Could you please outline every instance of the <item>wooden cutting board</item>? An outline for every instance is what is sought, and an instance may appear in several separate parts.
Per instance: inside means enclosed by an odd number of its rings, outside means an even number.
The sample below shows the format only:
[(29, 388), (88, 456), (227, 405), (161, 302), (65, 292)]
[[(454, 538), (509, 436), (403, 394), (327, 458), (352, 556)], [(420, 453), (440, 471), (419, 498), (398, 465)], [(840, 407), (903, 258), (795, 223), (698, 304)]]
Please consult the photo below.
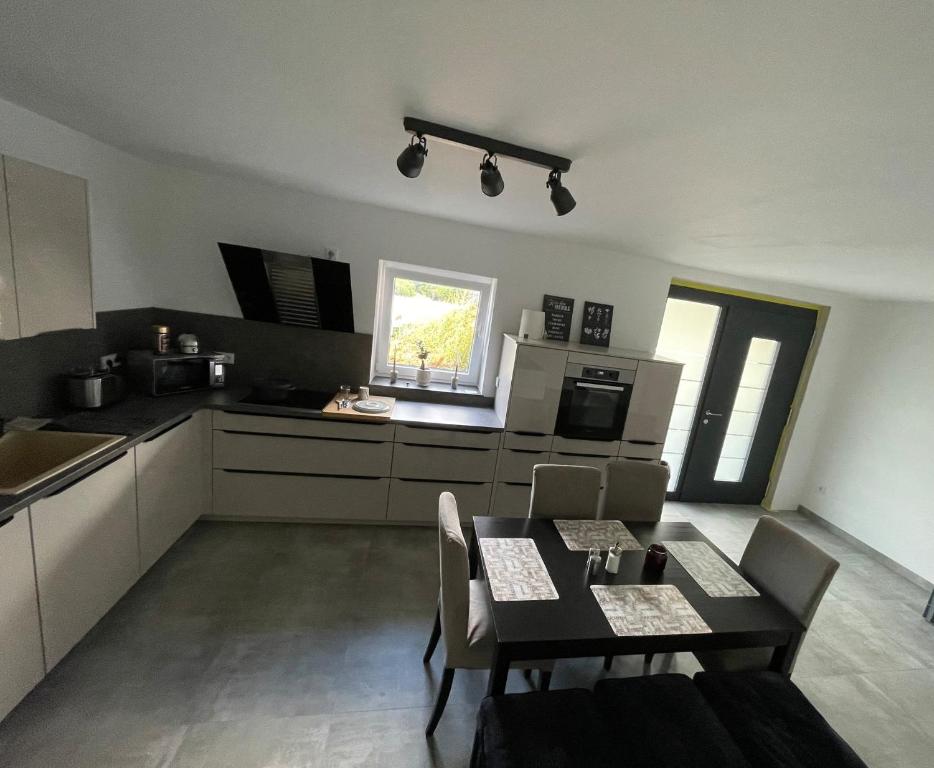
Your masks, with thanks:
[(338, 407), (339, 395), (336, 395), (325, 407), (322, 412), (324, 416), (346, 418), (344, 419), (381, 423), (388, 422), (391, 418), (396, 400), (392, 397), (371, 396), (369, 399), (386, 403), (390, 406), (389, 410), (383, 413), (377, 414), (362, 413), (353, 409), (352, 404), (358, 399), (356, 395), (350, 397), (351, 406), (346, 408), (341, 409)]

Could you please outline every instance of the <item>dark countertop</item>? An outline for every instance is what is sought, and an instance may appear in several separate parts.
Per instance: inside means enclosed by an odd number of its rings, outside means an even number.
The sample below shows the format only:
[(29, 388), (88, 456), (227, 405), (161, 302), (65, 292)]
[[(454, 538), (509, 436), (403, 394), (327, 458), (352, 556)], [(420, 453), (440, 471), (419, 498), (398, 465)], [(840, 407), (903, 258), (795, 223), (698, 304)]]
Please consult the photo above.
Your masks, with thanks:
[[(132, 394), (122, 401), (99, 411), (74, 411), (52, 420), (53, 429), (125, 435), (127, 439), (111, 449), (69, 469), (19, 495), (0, 495), (0, 523), (32, 503), (71, 484), (118, 457), (139, 443), (153, 439), (201, 409), (225, 410), (262, 415), (275, 415), (302, 418), (326, 418), (338, 421), (341, 417), (324, 417), (320, 411), (267, 404), (243, 404), (238, 401), (247, 394), (247, 389), (232, 389), (195, 392), (156, 398)], [(426, 403), (397, 400), (391, 423), (430, 427), (464, 429), (483, 431), (503, 431), (503, 425), (492, 408)]]

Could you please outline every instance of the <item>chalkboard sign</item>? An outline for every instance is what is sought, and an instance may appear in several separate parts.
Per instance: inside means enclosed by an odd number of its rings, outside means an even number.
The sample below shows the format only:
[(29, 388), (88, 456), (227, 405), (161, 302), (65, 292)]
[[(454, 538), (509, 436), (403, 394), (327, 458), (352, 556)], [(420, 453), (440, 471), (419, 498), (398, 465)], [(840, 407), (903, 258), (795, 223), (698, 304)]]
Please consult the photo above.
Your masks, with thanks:
[(613, 310), (613, 306), (586, 301), (584, 305), (584, 313), (581, 330), (580, 343), (606, 347), (609, 347)]
[(573, 313), (574, 299), (548, 295), (544, 295), (542, 308), (545, 313), (545, 338), (552, 340), (568, 341), (570, 336), (570, 326)]

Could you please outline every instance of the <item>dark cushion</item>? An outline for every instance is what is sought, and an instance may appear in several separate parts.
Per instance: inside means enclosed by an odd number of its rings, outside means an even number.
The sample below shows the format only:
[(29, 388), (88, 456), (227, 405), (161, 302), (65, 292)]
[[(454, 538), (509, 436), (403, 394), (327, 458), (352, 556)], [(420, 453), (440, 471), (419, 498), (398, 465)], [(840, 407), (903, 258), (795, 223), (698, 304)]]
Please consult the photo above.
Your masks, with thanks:
[(614, 744), (614, 763), (629, 768), (675, 766), (682, 768), (749, 768), (749, 764), (690, 679), (682, 674), (660, 674), (651, 676), (602, 680), (595, 685), (595, 699)]
[(535, 692), (488, 697), (481, 702), (472, 765), (476, 768), (575, 768), (586, 765), (598, 765), (605, 755), (606, 735), (590, 692), (582, 689), (567, 689), (547, 692)]
[(694, 676), (695, 684), (749, 761), (758, 768), (865, 768), (865, 764), (832, 728), (795, 685), (788, 679), (774, 672), (752, 672), (714, 673), (700, 672)]

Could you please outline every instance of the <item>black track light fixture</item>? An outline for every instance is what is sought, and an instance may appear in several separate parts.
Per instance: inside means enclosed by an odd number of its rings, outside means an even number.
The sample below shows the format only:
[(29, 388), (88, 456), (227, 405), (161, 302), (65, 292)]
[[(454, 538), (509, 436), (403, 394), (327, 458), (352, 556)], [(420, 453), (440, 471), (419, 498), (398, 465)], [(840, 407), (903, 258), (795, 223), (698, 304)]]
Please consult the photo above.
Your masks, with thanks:
[(501, 174), (498, 169), (497, 165), (498, 161), (495, 155), (485, 154), (480, 167), (480, 175), (481, 189), (484, 194), (490, 197), (495, 197), (502, 193), (504, 189), (504, 181)]
[(428, 152), (427, 147), (427, 142), (424, 136), (418, 134), (412, 136), (410, 143), (399, 156), (397, 160), (397, 166), (400, 172), (405, 176), (409, 178), (414, 178), (418, 177), (421, 171)]
[(412, 140), (396, 161), (401, 174), (411, 178), (417, 177), (421, 171), (427, 151), (426, 135), (441, 142), (479, 150), (484, 153), (480, 168), (481, 192), (490, 197), (496, 197), (504, 191), (504, 182), (498, 167), (498, 158), (505, 157), (547, 169), (549, 174), (546, 186), (551, 190), (550, 197), (558, 215), (563, 216), (575, 208), (576, 202), (571, 194), (562, 184), (562, 175), (570, 170), (572, 161), (567, 158), (444, 125), (406, 116), (403, 120), (404, 129), (412, 135)]
[(561, 184), (561, 171), (557, 169), (553, 169), (549, 174), (548, 180), (545, 186), (551, 189), (550, 198), (558, 216), (564, 216), (573, 210), (576, 206), (576, 202), (569, 190)]

